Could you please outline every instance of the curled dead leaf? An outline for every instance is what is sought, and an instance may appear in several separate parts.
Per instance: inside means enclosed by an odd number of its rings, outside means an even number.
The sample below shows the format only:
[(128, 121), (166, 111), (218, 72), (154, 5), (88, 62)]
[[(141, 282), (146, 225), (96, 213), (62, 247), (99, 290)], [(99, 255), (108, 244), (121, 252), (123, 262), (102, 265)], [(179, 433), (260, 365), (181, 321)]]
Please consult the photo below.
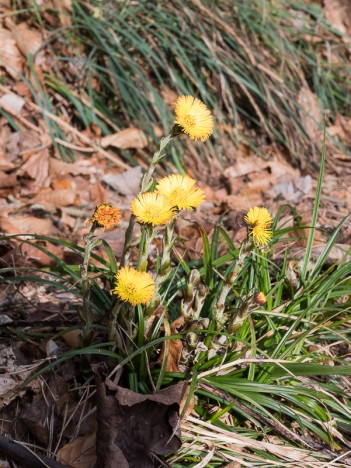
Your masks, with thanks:
[(122, 172), (116, 173), (108, 173), (104, 175), (102, 179), (105, 183), (111, 187), (117, 192), (122, 195), (135, 197), (138, 193), (140, 189), (140, 184), (142, 176), (142, 171), (140, 165)]
[(52, 209), (56, 209), (56, 207), (64, 207), (74, 205), (75, 200), (76, 196), (75, 190), (67, 189), (57, 189), (53, 190), (49, 188), (47, 188), (39, 191), (37, 195), (32, 199), (30, 200), (31, 204), (40, 204), (46, 206), (52, 207)]
[(100, 378), (101, 368), (94, 366), (94, 372), (96, 376), (97, 394), (97, 417), (98, 421), (97, 440), (97, 458), (96, 467), (113, 468), (117, 466), (125, 468), (136, 467), (152, 468), (154, 466), (152, 454), (160, 456), (176, 452), (181, 446), (179, 427), (179, 406), (185, 391), (187, 384), (183, 382), (159, 391), (151, 395), (138, 394), (116, 385), (107, 378), (104, 383)]
[(9, 210), (2, 210), (0, 213), (0, 230), (5, 233), (10, 234), (36, 234), (53, 235), (57, 234), (57, 230), (54, 228), (53, 223), (50, 219), (34, 217), (35, 216), (15, 215), (9, 214)]
[(30, 155), (28, 159), (18, 171), (17, 175), (21, 177), (29, 177), (34, 181), (31, 185), (30, 190), (35, 193), (40, 189), (44, 187), (48, 187), (50, 185), (49, 170), (49, 153), (47, 147), (35, 153)]
[(128, 128), (114, 134), (105, 136), (101, 140), (101, 146), (104, 148), (111, 146), (121, 149), (129, 149), (133, 148), (142, 149), (148, 145), (148, 141), (143, 131), (137, 128), (131, 127), (133, 128)]
[(85, 436), (78, 437), (71, 442), (67, 444), (60, 449), (57, 454), (57, 462), (64, 463), (71, 468), (94, 468), (96, 461), (96, 430), (89, 435)]
[(18, 49), (14, 35), (11, 31), (0, 27), (0, 41), (1, 45), (0, 52), (0, 66), (5, 68), (8, 74), (14, 79), (18, 79), (19, 75), (22, 71), (23, 59)]
[(42, 34), (37, 30), (29, 27), (27, 22), (16, 24), (8, 17), (6, 20), (6, 25), (12, 32), (18, 48), (26, 58), (28, 54), (32, 55), (36, 55), (35, 61), (37, 65), (38, 64), (43, 63), (44, 58), (43, 54), (38, 54), (43, 42)]

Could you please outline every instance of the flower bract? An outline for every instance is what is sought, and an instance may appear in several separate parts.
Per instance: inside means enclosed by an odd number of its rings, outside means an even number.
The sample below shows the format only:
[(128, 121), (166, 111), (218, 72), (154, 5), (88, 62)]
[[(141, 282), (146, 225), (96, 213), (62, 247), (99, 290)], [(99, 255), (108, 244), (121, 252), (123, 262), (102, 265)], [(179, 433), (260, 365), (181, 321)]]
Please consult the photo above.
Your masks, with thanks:
[(180, 126), (183, 132), (189, 135), (190, 139), (206, 141), (210, 137), (213, 132), (213, 128), (214, 126), (211, 112), (202, 101), (192, 96), (179, 96), (174, 105), (176, 118), (175, 123)]
[(195, 186), (196, 181), (188, 176), (179, 174), (175, 174), (162, 178), (159, 182), (156, 188), (156, 192), (169, 200), (171, 204), (179, 209), (192, 209), (199, 206), (203, 202), (205, 198), (203, 190)]
[(252, 235), (255, 245), (259, 246), (263, 246), (268, 244), (271, 239), (273, 235), (271, 227), (272, 222), (272, 218), (269, 212), (266, 208), (256, 207), (252, 207), (248, 212), (244, 218), (246, 222), (249, 226), (250, 235)]
[(155, 225), (167, 224), (173, 217), (175, 213), (173, 206), (168, 200), (161, 195), (155, 192), (148, 192), (140, 195), (132, 201), (131, 206), (132, 213), (136, 216), (136, 220), (141, 223), (145, 223)]
[(155, 283), (151, 274), (146, 272), (142, 272), (128, 266), (120, 268), (116, 276), (116, 285), (112, 292), (118, 296), (123, 301), (128, 302), (134, 306), (138, 304), (145, 304), (149, 303), (153, 296), (155, 289)]
[(90, 223), (95, 223), (96, 226), (103, 227), (107, 229), (110, 229), (120, 224), (121, 216), (119, 209), (111, 206), (112, 205), (105, 203), (107, 204), (101, 204), (97, 206), (92, 217), (87, 221)]

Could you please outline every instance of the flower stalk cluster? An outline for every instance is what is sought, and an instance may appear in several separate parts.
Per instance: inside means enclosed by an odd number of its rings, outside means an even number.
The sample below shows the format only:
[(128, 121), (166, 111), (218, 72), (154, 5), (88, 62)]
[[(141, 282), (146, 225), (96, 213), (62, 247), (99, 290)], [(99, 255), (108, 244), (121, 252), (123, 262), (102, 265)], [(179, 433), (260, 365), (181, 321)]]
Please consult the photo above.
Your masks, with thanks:
[[(168, 134), (161, 140), (148, 168), (142, 178), (140, 192), (131, 203), (129, 224), (126, 231), (123, 251), (111, 290), (114, 300), (108, 319), (109, 339), (114, 342), (119, 351), (127, 355), (146, 340), (158, 337), (176, 326), (168, 323), (167, 306), (169, 299), (165, 295), (165, 285), (172, 271), (172, 252), (177, 240), (174, 229), (178, 218), (184, 210), (194, 210), (205, 201), (205, 193), (190, 176), (181, 174), (173, 174), (158, 180), (154, 180), (155, 168), (164, 159), (167, 144), (184, 132), (190, 139), (204, 141), (212, 134), (214, 125), (211, 113), (201, 101), (191, 96), (181, 96), (176, 100), (174, 125)], [(272, 237), (272, 217), (265, 208), (254, 207), (250, 209), (244, 218), (248, 226), (247, 239), (242, 243), (236, 261), (228, 267), (224, 280), (215, 285), (203, 282), (201, 270), (192, 269), (186, 281), (184, 298), (178, 303), (180, 317), (177, 327), (184, 336), (181, 362), (185, 365), (202, 359), (205, 353), (209, 359), (226, 346), (225, 333), (235, 333), (251, 311), (265, 304), (265, 295), (261, 293), (243, 299), (240, 308), (232, 315), (228, 310), (231, 294), (239, 282), (245, 263), (256, 248), (266, 248)], [(94, 313), (90, 307), (90, 295), (89, 264), (92, 251), (101, 243), (95, 232), (99, 229), (113, 229), (121, 223), (121, 212), (107, 203), (98, 206), (89, 221), (91, 228), (85, 239), (84, 261), (80, 267), (82, 300), (80, 315), (83, 325), (83, 340), (86, 344), (91, 337), (91, 329), (94, 319)], [(136, 237), (135, 232), (138, 225), (140, 236)], [(139, 363), (143, 362), (144, 357), (139, 357)], [(203, 332), (211, 330), (212, 335)], [(143, 367), (143, 375), (147, 372)]]

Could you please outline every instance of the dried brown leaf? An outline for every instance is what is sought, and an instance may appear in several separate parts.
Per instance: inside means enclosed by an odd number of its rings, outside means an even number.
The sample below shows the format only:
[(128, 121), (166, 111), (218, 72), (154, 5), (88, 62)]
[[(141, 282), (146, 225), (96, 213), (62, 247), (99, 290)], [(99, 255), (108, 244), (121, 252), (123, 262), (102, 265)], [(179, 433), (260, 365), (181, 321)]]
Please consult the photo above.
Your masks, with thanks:
[(62, 25), (69, 26), (71, 25), (71, 17), (70, 13), (72, 12), (72, 7), (71, 0), (53, 0), (53, 4), (55, 9), (58, 11), (60, 19)]
[(351, 5), (349, 0), (324, 0), (324, 12), (327, 19), (333, 26), (343, 34), (351, 36)]
[(97, 173), (99, 169), (96, 166), (96, 161), (92, 159), (84, 159), (78, 160), (73, 163), (68, 163), (58, 159), (50, 158), (50, 175), (53, 177), (66, 176), (64, 175), (70, 174), (74, 176), (83, 175), (92, 175)]
[(34, 217), (35, 216), (19, 215), (15, 215), (9, 214), (8, 210), (2, 210), (0, 213), (0, 230), (5, 233), (10, 234), (36, 234), (53, 235), (57, 234), (57, 230), (55, 229), (51, 220), (50, 219)]
[(142, 167), (138, 166), (122, 172), (116, 173), (108, 173), (103, 176), (102, 181), (111, 187), (117, 192), (122, 195), (135, 197), (139, 193), (142, 174), (141, 168)]
[(41, 189), (50, 185), (49, 168), (49, 153), (47, 147), (35, 153), (30, 155), (28, 159), (18, 171), (17, 174), (20, 177), (30, 177), (33, 181), (30, 188), (31, 193), (35, 193)]
[[(21, 249), (20, 251), (22, 256), (34, 262), (39, 265), (44, 266), (52, 265), (54, 262), (50, 257), (41, 250), (35, 247), (35, 244), (27, 244), (25, 243), (21, 245)], [(48, 248), (51, 254), (55, 255), (59, 258), (63, 258), (63, 252), (61, 247), (53, 245)]]
[(15, 24), (8, 18), (6, 22), (7, 26), (11, 29), (17, 44), (17, 46), (21, 53), (27, 58), (28, 54), (35, 56), (35, 63), (39, 64), (43, 63), (44, 57), (43, 53), (38, 54), (43, 42), (42, 34), (37, 30), (29, 27), (27, 22)]
[(18, 156), (27, 152), (41, 147), (42, 143), (40, 137), (36, 132), (30, 130), (28, 131), (21, 131), (13, 133), (9, 136), (6, 146), (6, 150), (10, 161), (13, 161), (18, 158)]
[[(18, 183), (17, 179), (16, 174), (12, 173), (13, 174), (8, 174), (2, 171), (0, 171), (0, 187), (1, 189), (6, 188), (14, 188)], [(0, 168), (2, 165), (2, 160), (0, 157)], [(6, 163), (7, 162), (3, 163), (6, 164)]]
[(1, 27), (0, 28), (0, 41), (1, 45), (0, 52), (0, 66), (5, 68), (8, 74), (14, 79), (18, 79), (19, 75), (22, 71), (23, 59), (17, 46), (16, 41), (14, 34), (10, 31)]
[(57, 462), (63, 463), (67, 465), (71, 468), (94, 468), (96, 461), (96, 430), (94, 432), (86, 436), (78, 437), (71, 442), (67, 444), (60, 449), (57, 454)]
[(133, 148), (142, 149), (148, 145), (148, 141), (143, 131), (137, 128), (128, 128), (114, 134), (105, 136), (101, 140), (101, 146), (104, 148), (111, 146), (121, 149), (129, 149)]
[(154, 466), (151, 454), (163, 455), (177, 451), (181, 445), (179, 430), (179, 406), (187, 384), (180, 383), (162, 390), (151, 395), (138, 394), (116, 385), (107, 378), (104, 384), (98, 374), (99, 369), (95, 366), (97, 390), (97, 417), (98, 421), (97, 440), (97, 458), (96, 467), (112, 468), (116, 466), (128, 468), (146, 468)]
[(0, 382), (0, 409), (7, 405), (21, 393), (23, 381), (27, 378), (31, 371), (25, 366), (16, 364), (16, 355), (11, 347), (6, 346), (0, 349), (0, 365), (1, 369)]
[(183, 345), (181, 340), (179, 339), (172, 339), (169, 343), (169, 351), (167, 355), (166, 371), (169, 372), (179, 372), (179, 365), (180, 359), (182, 355)]
[(261, 158), (252, 155), (249, 157), (239, 156), (234, 164), (227, 168), (224, 172), (224, 176), (229, 179), (233, 179), (250, 174), (253, 172), (257, 172), (265, 169), (269, 164), (269, 163)]
[(50, 207), (54, 210), (58, 207), (64, 207), (74, 205), (75, 200), (76, 196), (75, 190), (69, 189), (55, 189), (47, 188), (39, 191), (37, 195), (32, 199), (30, 200), (31, 204), (37, 204), (46, 206)]

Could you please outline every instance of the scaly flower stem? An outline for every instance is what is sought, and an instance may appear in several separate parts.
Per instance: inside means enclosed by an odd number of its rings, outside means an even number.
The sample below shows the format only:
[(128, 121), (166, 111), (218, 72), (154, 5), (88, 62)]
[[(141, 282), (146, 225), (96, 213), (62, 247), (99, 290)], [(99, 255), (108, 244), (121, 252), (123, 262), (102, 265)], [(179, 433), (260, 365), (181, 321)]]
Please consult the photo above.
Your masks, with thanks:
[[(165, 154), (162, 153), (165, 148), (168, 144), (178, 133), (175, 127), (173, 127), (166, 137), (161, 139), (157, 150), (154, 154), (151, 162), (149, 167), (143, 176), (141, 183), (141, 189), (139, 195), (144, 193), (148, 191), (152, 185), (153, 179), (153, 174), (158, 163), (164, 158)], [(124, 246), (123, 251), (121, 258), (120, 265), (121, 267), (125, 265), (127, 259), (127, 255), (129, 251), (132, 242), (132, 238), (135, 222), (135, 216), (131, 215), (128, 227), (126, 231)]]
[(225, 307), (225, 303), (227, 296), (242, 270), (244, 265), (245, 260), (249, 252), (250, 252), (251, 240), (247, 240), (249, 241), (244, 241), (240, 249), (239, 255), (233, 271), (229, 275), (219, 295), (218, 296), (214, 306), (214, 312), (213, 316), (215, 320), (217, 328), (221, 329), (223, 326), (224, 311)]
[(155, 310), (159, 303), (159, 291), (162, 284), (167, 278), (170, 271), (171, 258), (170, 257), (172, 249), (174, 245), (174, 241), (173, 236), (174, 228), (176, 221), (176, 216), (166, 225), (164, 236), (162, 241), (163, 247), (161, 262), (159, 270), (155, 280), (155, 292), (153, 297), (150, 303), (147, 307), (145, 312), (145, 316), (147, 319), (147, 324), (146, 328), (149, 332), (150, 324), (152, 321), (152, 317)]
[(79, 313), (81, 319), (84, 323), (82, 334), (83, 345), (87, 344), (90, 340), (91, 328), (93, 321), (94, 316), (90, 308), (89, 301), (90, 303), (90, 295), (91, 287), (88, 275), (88, 270), (89, 262), (92, 250), (102, 241), (96, 238), (94, 234), (96, 227), (94, 223), (93, 223), (89, 232), (84, 238), (85, 242), (85, 249), (84, 253), (83, 262), (80, 266), (81, 284), (81, 288), (82, 298), (83, 302), (82, 307)]
[(173, 239), (174, 228), (176, 221), (177, 217), (175, 216), (166, 226), (166, 227), (162, 243), (163, 247), (161, 262), (158, 274), (156, 280), (156, 289), (164, 282), (168, 275), (170, 271), (171, 257), (171, 252), (174, 245), (174, 237)]
[(153, 241), (156, 233), (156, 229), (149, 225), (145, 225), (142, 229), (142, 239), (140, 245), (141, 248), (139, 252), (139, 256), (137, 266), (138, 271), (146, 271), (148, 264), (148, 259), (150, 252), (150, 248)]

